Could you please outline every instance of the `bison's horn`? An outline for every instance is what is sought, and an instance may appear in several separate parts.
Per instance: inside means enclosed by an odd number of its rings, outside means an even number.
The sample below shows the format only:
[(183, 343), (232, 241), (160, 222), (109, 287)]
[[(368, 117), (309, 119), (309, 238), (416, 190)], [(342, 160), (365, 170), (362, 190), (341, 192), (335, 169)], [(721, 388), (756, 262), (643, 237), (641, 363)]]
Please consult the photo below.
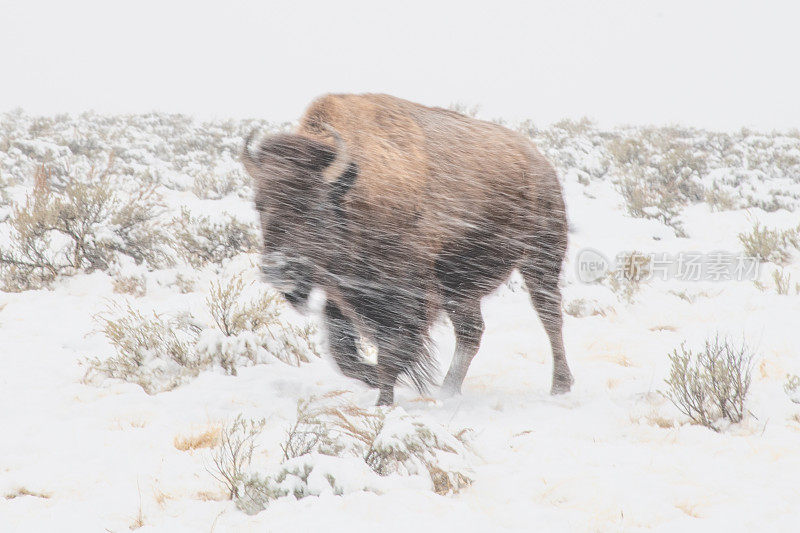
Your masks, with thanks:
[(324, 169), (323, 176), (326, 182), (336, 182), (348, 168), (350, 158), (345, 143), (337, 131), (326, 123), (321, 125), (333, 136), (336, 143), (336, 156), (333, 162)]
[(247, 171), (251, 176), (255, 177), (258, 169), (258, 163), (250, 151), (250, 145), (257, 132), (257, 128), (254, 128), (248, 135), (245, 140), (241, 155), (241, 159)]

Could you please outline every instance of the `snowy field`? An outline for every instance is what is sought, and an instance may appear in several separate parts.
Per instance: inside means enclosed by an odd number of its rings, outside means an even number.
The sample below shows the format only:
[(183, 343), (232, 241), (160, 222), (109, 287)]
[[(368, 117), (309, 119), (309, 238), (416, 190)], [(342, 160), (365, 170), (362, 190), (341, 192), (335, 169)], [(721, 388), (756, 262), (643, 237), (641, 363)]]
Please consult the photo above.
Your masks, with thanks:
[[(0, 406), (0, 531), (415, 531), (795, 531), (800, 516), (800, 400), (789, 376), (800, 374), (800, 134), (631, 127), (602, 132), (588, 123), (563, 122), (544, 129), (519, 123), (560, 170), (570, 221), (570, 248), (563, 278), (566, 353), (576, 380), (572, 393), (550, 397), (551, 360), (546, 336), (516, 275), (482, 304), (488, 330), (458, 398), (420, 397), (413, 389), (398, 386), (394, 410), (373, 408), (377, 393), (341, 376), (316, 346), (315, 324), (293, 314), (258, 279), (257, 228), (249, 181), (237, 160), (242, 138), (255, 125), (274, 130), (287, 127), (251, 121), (200, 123), (174, 115), (35, 117), (20, 112), (0, 115)], [(716, 333), (753, 350), (752, 381), (742, 422), (716, 421), (717, 431), (693, 423), (665, 397), (671, 352), (683, 343), (695, 351)], [(717, 280), (707, 273), (684, 280), (676, 273), (621, 280), (608, 275), (586, 284), (577, 271), (589, 247), (609, 259), (636, 251), (642, 257), (725, 251), (739, 258), (754, 251), (743, 243), (754, 229), (775, 231), (753, 238), (762, 245), (757, 274)], [(213, 476), (220, 447), (238, 416), (258, 422), (252, 454), (235, 486), (242, 492), (246, 479), (270, 479), (275, 492), (252, 507)], [(343, 431), (341, 421), (313, 422), (327, 434), (306, 452), (286, 453), (287, 435), (303, 402), (348, 410), (351, 421), (376, 429), (367, 445)], [(435, 330), (441, 369), (447, 369), (455, 340), (444, 322)], [(383, 442), (384, 470), (364, 458), (364, 449)], [(339, 439), (340, 448), (324, 448), (325, 438)], [(414, 439), (432, 446), (420, 453)]]

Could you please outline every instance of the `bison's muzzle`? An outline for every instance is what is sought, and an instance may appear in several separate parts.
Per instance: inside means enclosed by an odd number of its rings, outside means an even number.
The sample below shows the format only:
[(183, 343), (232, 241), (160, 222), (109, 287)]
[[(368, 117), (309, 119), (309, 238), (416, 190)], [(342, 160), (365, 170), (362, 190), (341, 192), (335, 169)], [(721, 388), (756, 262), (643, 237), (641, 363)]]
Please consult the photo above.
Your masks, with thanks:
[(312, 272), (312, 266), (309, 261), (296, 258), (291, 258), (278, 251), (274, 251), (263, 254), (262, 259), (261, 271), (266, 281), (282, 294), (291, 305), (299, 310), (304, 310), (312, 288), (311, 276)]

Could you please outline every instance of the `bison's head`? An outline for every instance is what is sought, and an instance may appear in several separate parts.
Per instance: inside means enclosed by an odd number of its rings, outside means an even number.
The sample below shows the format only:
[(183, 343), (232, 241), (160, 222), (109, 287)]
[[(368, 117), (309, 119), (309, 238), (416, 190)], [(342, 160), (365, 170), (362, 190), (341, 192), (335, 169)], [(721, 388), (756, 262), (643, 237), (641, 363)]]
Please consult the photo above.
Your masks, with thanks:
[(303, 308), (314, 284), (341, 252), (345, 239), (342, 200), (357, 176), (357, 167), (350, 161), (341, 138), (333, 132), (337, 145), (337, 149), (303, 136), (287, 134), (272, 135), (261, 141), (255, 153), (250, 148), (253, 133), (247, 138), (241, 159), (254, 181), (256, 208), (260, 216), (264, 250), (262, 270), (268, 282), (281, 291), (291, 304)]

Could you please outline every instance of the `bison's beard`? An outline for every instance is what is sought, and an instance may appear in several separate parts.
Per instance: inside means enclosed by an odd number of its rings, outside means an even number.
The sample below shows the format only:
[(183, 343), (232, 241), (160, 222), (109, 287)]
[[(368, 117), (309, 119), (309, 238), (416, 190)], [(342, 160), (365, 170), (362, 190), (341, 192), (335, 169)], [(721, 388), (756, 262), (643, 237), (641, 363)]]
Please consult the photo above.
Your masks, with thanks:
[(287, 260), (276, 266), (272, 264), (262, 264), (262, 272), (267, 282), (273, 285), (284, 297), (291, 306), (300, 312), (305, 312), (313, 285), (312, 277), (313, 273), (311, 265), (306, 262)]
[(283, 294), (283, 295), (286, 300), (293, 308), (299, 312), (305, 312), (308, 305), (308, 300), (311, 292), (312, 284), (303, 282), (295, 285), (295, 287), (290, 291)]

